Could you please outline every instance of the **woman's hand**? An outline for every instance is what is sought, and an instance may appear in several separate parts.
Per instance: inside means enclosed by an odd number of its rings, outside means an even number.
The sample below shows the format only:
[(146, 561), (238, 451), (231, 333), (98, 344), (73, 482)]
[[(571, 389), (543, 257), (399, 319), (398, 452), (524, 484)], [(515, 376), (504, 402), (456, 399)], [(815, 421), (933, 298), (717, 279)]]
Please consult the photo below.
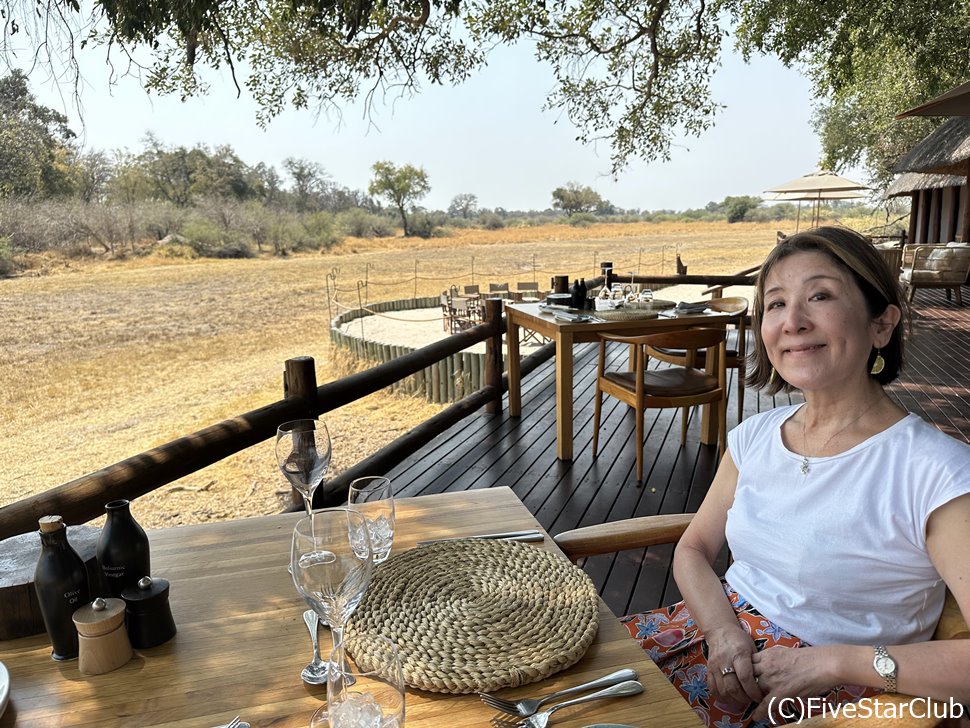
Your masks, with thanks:
[(713, 694), (726, 702), (741, 706), (762, 701), (763, 693), (755, 679), (753, 657), (757, 654), (755, 646), (750, 636), (737, 626), (706, 634), (708, 649), (708, 685)]
[(752, 716), (753, 720), (778, 719), (780, 715), (769, 715), (769, 710), (782, 698), (806, 698), (820, 695), (835, 685), (829, 671), (825, 648), (819, 647), (794, 648), (775, 646), (754, 654), (752, 658), (754, 673), (757, 683), (764, 695), (764, 699)]

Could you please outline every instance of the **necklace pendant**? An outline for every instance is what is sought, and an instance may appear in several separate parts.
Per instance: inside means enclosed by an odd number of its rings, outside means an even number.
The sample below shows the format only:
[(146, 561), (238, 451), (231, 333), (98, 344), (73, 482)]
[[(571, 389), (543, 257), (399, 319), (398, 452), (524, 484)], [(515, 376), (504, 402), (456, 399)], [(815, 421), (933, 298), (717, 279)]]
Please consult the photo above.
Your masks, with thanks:
[(803, 457), (799, 467), (802, 474), (809, 474), (809, 461), (807, 457)]

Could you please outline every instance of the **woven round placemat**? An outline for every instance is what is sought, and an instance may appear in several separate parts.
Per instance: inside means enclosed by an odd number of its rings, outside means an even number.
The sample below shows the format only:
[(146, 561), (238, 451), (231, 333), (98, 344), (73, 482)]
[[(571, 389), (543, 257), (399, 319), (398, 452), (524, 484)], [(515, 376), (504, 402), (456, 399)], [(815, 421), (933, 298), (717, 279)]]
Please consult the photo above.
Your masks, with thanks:
[(396, 555), (378, 567), (362, 601), (352, 617), (346, 633), (378, 633), (392, 640), (399, 648), (405, 680), (409, 686), (434, 692), (453, 693), (487, 692), (535, 682), (575, 664), (584, 655), (598, 631), (598, 594), (588, 575), (561, 557), (522, 543), (477, 539), (437, 543)]

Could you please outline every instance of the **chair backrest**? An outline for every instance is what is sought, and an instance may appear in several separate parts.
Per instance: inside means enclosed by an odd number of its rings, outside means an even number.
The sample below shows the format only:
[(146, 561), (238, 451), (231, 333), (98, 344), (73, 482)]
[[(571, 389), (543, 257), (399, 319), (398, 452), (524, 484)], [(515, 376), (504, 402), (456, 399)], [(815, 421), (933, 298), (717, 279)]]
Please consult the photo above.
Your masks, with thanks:
[(489, 293), (504, 292), (508, 292), (509, 288), (508, 283), (502, 283), (498, 284), (494, 283), (489, 283)]
[(517, 282), (516, 287), (518, 291), (538, 291), (538, 283), (534, 281), (526, 281), (524, 282)]
[(448, 307), (450, 302), (449, 300), (449, 296), (447, 291), (443, 291), (440, 296), (440, 302), (443, 307)]
[(463, 289), (466, 296), (474, 295), (478, 295), (480, 292), (480, 287), (477, 285), (465, 285)]
[[(691, 329), (645, 335), (640, 337), (642, 344), (651, 347), (663, 349), (683, 349), (686, 353), (686, 366), (695, 367), (695, 361), (705, 364), (709, 373), (718, 370), (717, 347), (725, 341), (726, 333), (724, 329), (695, 328)], [(705, 349), (709, 355), (701, 359), (694, 358), (698, 349)]]

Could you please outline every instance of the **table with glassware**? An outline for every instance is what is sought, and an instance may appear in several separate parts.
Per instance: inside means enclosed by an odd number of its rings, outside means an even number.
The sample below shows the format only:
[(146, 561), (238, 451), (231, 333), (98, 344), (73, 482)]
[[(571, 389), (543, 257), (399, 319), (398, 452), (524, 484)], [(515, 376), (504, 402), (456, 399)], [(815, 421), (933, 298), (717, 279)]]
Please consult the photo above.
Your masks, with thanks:
[[(506, 303), (505, 310), (507, 329), (509, 411), (511, 416), (521, 416), (521, 376), (518, 331), (520, 327), (534, 331), (554, 341), (556, 349), (556, 426), (558, 459), (571, 461), (573, 454), (573, 345), (577, 343), (596, 342), (600, 333), (621, 334), (649, 334), (701, 326), (723, 326), (731, 320), (732, 314), (708, 312), (685, 315), (645, 317), (626, 320), (604, 320), (597, 318), (597, 311), (587, 311), (591, 319), (567, 320), (556, 317), (557, 311), (535, 303)], [(717, 418), (709, 416), (710, 406), (704, 405), (700, 440), (707, 445), (717, 442)]]
[[(45, 634), (0, 643), (0, 660), (10, 673), (10, 699), (0, 725), (143, 726), (220, 726), (239, 715), (253, 726), (308, 726), (315, 710), (326, 704), (327, 686), (304, 684), (300, 674), (311, 655), (309, 635), (303, 617), (305, 606), (288, 571), (294, 527), (304, 514), (292, 513), (149, 531), (153, 572), (171, 582), (170, 603), (178, 631), (173, 639), (157, 647), (137, 651), (132, 661), (109, 673), (91, 676), (79, 674), (78, 661), (55, 662), (50, 659), (50, 644)], [(498, 691), (504, 699), (543, 695), (626, 667), (636, 670), (645, 689), (641, 694), (570, 707), (554, 714), (552, 725), (570, 728), (605, 722), (674, 728), (699, 725), (692, 711), (601, 600), (593, 611), (599, 627), (588, 649), (575, 664), (540, 681)], [(508, 487), (398, 499), (392, 559), (378, 569), (393, 566), (395, 554), (409, 555), (420, 540), (541, 528)], [(435, 693), (408, 687), (405, 694), (406, 726), (482, 726), (498, 715), (474, 694)], [(561, 554), (549, 536), (541, 542), (521, 546)], [(329, 654), (329, 631), (321, 629), (321, 654)], [(531, 614), (522, 612), (520, 620), (529, 621)]]

